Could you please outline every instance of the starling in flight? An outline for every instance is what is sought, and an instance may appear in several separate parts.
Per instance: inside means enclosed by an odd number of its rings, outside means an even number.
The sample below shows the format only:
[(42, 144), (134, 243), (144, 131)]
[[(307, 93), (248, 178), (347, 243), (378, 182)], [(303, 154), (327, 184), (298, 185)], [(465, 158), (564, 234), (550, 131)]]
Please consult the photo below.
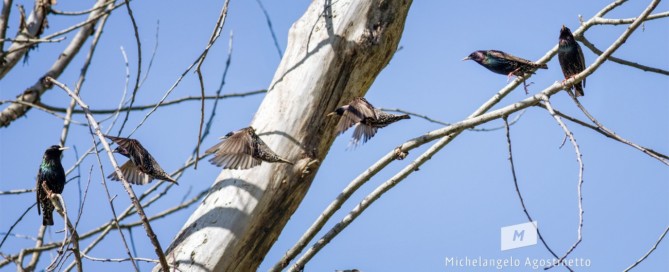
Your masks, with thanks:
[(495, 73), (507, 75), (509, 79), (512, 75), (518, 76), (522, 76), (526, 73), (538, 68), (544, 69), (548, 68), (546, 64), (540, 64), (505, 53), (501, 51), (493, 50), (479, 50), (472, 53), (467, 57), (462, 60), (473, 60), (475, 61), (489, 70)]
[(375, 135), (378, 129), (403, 119), (410, 119), (410, 116), (406, 114), (400, 115), (390, 114), (374, 108), (364, 97), (356, 97), (349, 104), (339, 107), (333, 112), (328, 114), (329, 117), (335, 114), (339, 115), (341, 118), (337, 126), (337, 134), (341, 134), (354, 125), (357, 125), (353, 135), (353, 146), (357, 145), (361, 139), (364, 144)]
[(208, 161), (219, 167), (221, 166), (225, 169), (248, 169), (260, 165), (262, 161), (270, 162), (272, 163), (277, 162), (286, 163), (291, 165), (295, 164), (280, 157), (269, 148), (255, 132), (254, 127), (247, 127), (227, 134), (221, 138), (221, 142), (206, 150), (206, 154), (215, 153), (214, 157)]
[[(143, 185), (150, 183), (154, 178), (179, 184), (167, 174), (145, 148), (140, 143), (140, 142), (134, 139), (103, 135), (114, 142), (119, 146), (113, 151), (130, 159), (120, 167), (120, 169), (127, 181), (132, 184)], [(120, 180), (116, 172), (115, 172), (107, 177), (116, 181)]]
[[(568, 28), (563, 25), (560, 31), (558, 53), (558, 59), (562, 70), (566, 80), (576, 75), (585, 69), (585, 62), (583, 53), (580, 46), (575, 40), (569, 28)], [(585, 86), (586, 80), (584, 77), (583, 80), (573, 85), (576, 91), (575, 90), (576, 97), (585, 95), (583, 89)]]
[(67, 147), (61, 147), (57, 145), (53, 145), (46, 150), (43, 157), (38, 173), (36, 187), (37, 209), (39, 215), (43, 210), (43, 219), (42, 226), (54, 225), (53, 216), (54, 207), (46, 192), (43, 187), (42, 183), (46, 183), (46, 185), (52, 193), (61, 194), (63, 191), (65, 184), (65, 173), (60, 158), (63, 150), (67, 149)]

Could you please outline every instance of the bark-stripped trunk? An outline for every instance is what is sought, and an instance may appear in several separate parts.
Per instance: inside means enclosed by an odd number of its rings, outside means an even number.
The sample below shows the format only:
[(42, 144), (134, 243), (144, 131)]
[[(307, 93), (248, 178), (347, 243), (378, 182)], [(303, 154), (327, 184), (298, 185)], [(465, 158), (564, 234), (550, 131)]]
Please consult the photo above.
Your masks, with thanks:
[(339, 119), (325, 115), (355, 96), (363, 96), (384, 66), (389, 62), (395, 51), (401, 36), (411, 0), (315, 0), (304, 14), (291, 28), (286, 52), (278, 68), (270, 87), (251, 124), (263, 140), (280, 155), (296, 162), (295, 166), (264, 163), (258, 167), (247, 170), (223, 170), (216, 179), (209, 194), (185, 224), (168, 249), (168, 263), (176, 263), (180, 271), (255, 271), (306, 193), (318, 168), (318, 164), (308, 163), (324, 159), (335, 137), (334, 130)]

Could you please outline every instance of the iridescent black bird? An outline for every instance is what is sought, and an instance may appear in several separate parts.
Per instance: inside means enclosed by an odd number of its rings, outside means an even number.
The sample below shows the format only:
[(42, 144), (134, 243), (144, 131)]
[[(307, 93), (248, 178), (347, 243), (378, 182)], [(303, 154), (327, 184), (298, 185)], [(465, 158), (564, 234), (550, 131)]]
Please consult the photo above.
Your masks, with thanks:
[(506, 75), (509, 79), (512, 76), (522, 76), (527, 73), (531, 73), (535, 69), (539, 68), (544, 69), (548, 68), (546, 64), (540, 64), (499, 51), (495, 50), (480, 50), (473, 52), (467, 57), (462, 60), (473, 60), (482, 66), (495, 73)]
[(221, 138), (221, 142), (206, 150), (206, 154), (215, 153), (214, 157), (208, 161), (215, 165), (227, 169), (248, 169), (260, 165), (262, 161), (271, 162), (271, 163), (278, 162), (285, 163), (293, 165), (294, 163), (282, 158), (272, 151), (266, 144), (255, 132), (254, 127), (247, 127), (227, 134)]
[[(575, 40), (569, 28), (563, 25), (561, 29), (559, 37), (558, 58), (562, 70), (566, 80), (578, 74), (584, 70), (586, 65), (585, 64), (584, 55), (579, 45)], [(574, 84), (572, 88), (575, 89), (576, 97), (585, 95), (583, 89), (585, 86), (586, 80), (585, 78), (580, 82)]]
[(354, 131), (352, 143), (355, 147), (361, 140), (365, 143), (375, 135), (379, 129), (387, 126), (402, 119), (410, 119), (410, 116), (406, 114), (398, 115), (387, 113), (375, 108), (363, 97), (356, 97), (347, 105), (340, 106), (333, 112), (328, 114), (329, 117), (335, 114), (341, 116), (341, 118), (337, 126), (337, 134), (341, 134), (354, 125), (357, 125)]
[[(178, 184), (175, 180), (170, 177), (160, 166), (147, 150), (140, 144), (140, 142), (134, 139), (103, 135), (119, 145), (114, 151), (130, 159), (120, 167), (120, 169), (127, 181), (132, 184), (143, 185), (150, 183), (154, 179), (164, 180)], [(120, 180), (116, 172), (115, 172), (107, 177), (116, 181)]]
[(57, 145), (53, 145), (45, 151), (37, 176), (36, 191), (37, 206), (38, 214), (43, 213), (43, 219), (42, 226), (54, 225), (53, 216), (54, 207), (46, 192), (43, 187), (42, 183), (46, 183), (46, 187), (53, 193), (60, 194), (62, 193), (65, 185), (65, 173), (61, 163), (61, 155), (63, 150), (67, 149), (67, 147), (61, 147)]

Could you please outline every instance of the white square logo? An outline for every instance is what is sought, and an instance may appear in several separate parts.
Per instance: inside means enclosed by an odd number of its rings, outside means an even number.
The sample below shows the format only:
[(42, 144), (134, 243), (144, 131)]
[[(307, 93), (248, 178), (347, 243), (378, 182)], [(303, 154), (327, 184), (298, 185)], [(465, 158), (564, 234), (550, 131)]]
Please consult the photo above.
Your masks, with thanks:
[(534, 221), (526, 223), (520, 224), (503, 227), (501, 229), (501, 251), (512, 249), (529, 246), (537, 244), (537, 221)]

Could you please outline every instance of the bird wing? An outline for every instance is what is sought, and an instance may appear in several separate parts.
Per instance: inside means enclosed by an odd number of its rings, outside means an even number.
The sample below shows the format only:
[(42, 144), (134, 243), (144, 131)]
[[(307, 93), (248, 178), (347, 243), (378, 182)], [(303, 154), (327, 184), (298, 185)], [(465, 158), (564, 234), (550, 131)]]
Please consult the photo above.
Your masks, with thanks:
[(501, 51), (495, 50), (489, 50), (488, 53), (498, 58), (517, 62), (528, 65), (532, 66), (536, 66), (535, 62), (518, 57), (512, 55)]
[(221, 167), (221, 166), (225, 169), (246, 169), (254, 167), (261, 164), (261, 160), (254, 158), (250, 155), (244, 154), (224, 154), (218, 155), (218, 154), (209, 160), (212, 164)]
[(253, 144), (253, 139), (250, 132), (244, 130), (239, 130), (224, 137), (221, 142), (206, 150), (206, 154), (215, 153), (215, 156), (208, 161), (218, 166), (223, 166), (224, 169), (245, 169), (259, 165), (261, 161), (252, 157), (254, 151)]
[[(582, 71), (585, 69), (585, 61), (583, 51), (577, 41), (576, 43), (575, 41), (578, 55), (578, 61), (577, 65), (579, 69), (577, 70)], [(583, 87), (585, 87), (586, 83), (586, 78), (583, 78), (582, 83)]]
[(42, 176), (42, 171), (40, 166), (37, 177), (36, 188), (35, 187), (36, 193), (37, 207), (38, 215), (42, 214), (41, 213), (41, 200), (43, 196), (41, 195), (44, 193), (42, 188), (41, 187), (40, 181)]
[(361, 97), (355, 99), (350, 102), (348, 108), (344, 112), (338, 124), (337, 129), (337, 133), (340, 134), (356, 124), (367, 118), (376, 119), (376, 113), (373, 106), (365, 99)]
[[(132, 184), (140, 185), (144, 185), (150, 183), (153, 179), (151, 176), (142, 172), (137, 168), (133, 162), (129, 160), (120, 167), (120, 169), (127, 181)], [(116, 173), (116, 171), (108, 176), (111, 180), (120, 181), (120, 179)]]
[(117, 137), (108, 135), (102, 135), (111, 140), (120, 146), (124, 147), (128, 147), (129, 146), (129, 142), (133, 141), (137, 141), (136, 140), (128, 138)]
[(108, 138), (114, 142), (120, 147), (124, 149), (127, 153), (131, 155), (130, 157), (131, 157), (138, 154), (136, 153), (141, 153), (140, 150), (145, 150), (141, 144), (137, 140), (128, 138), (116, 137), (108, 135), (103, 135), (107, 138)]
[(378, 130), (378, 128), (367, 125), (361, 123), (356, 126), (356, 128), (353, 134), (353, 143), (351, 143), (355, 146), (359, 144), (361, 139), (362, 139), (362, 143), (365, 143), (375, 135)]

